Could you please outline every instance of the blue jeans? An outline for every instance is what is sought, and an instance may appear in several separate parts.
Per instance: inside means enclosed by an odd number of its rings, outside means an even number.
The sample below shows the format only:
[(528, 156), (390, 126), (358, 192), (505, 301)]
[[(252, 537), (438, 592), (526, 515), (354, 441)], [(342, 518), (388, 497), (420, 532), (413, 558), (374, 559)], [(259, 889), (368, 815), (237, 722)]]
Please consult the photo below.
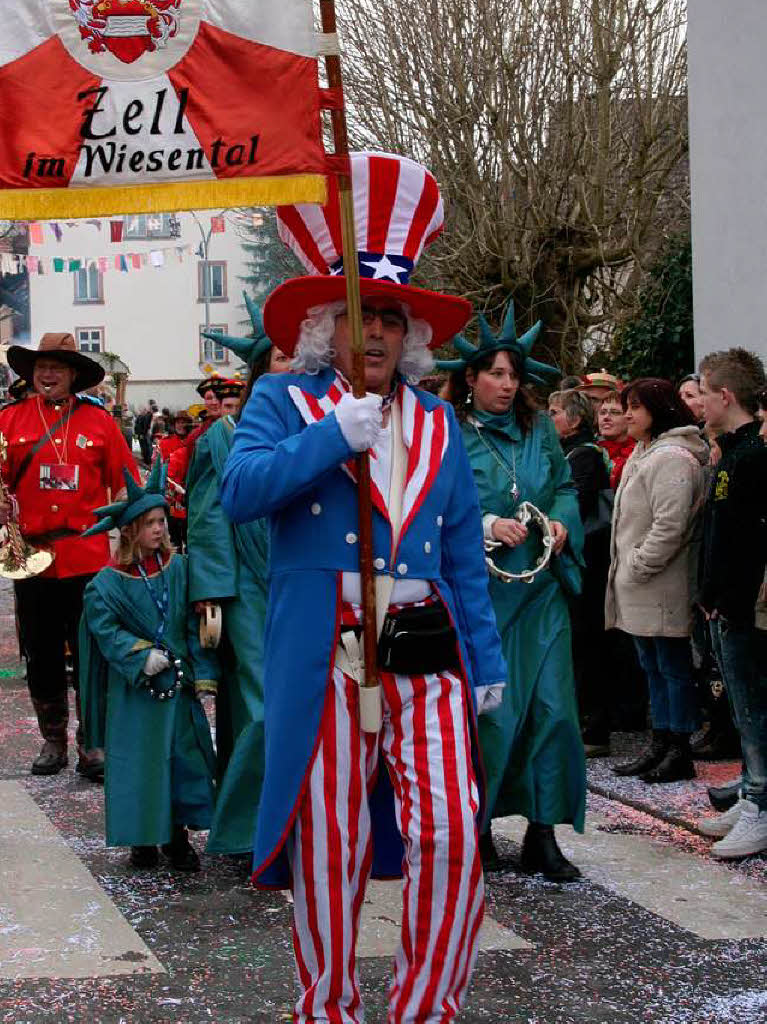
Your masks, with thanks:
[(722, 617), (709, 622), (714, 653), (718, 661), (733, 713), (733, 719), (740, 735), (744, 763), (743, 786), (745, 796), (763, 809), (767, 809), (767, 632), (753, 627), (736, 627)]
[(695, 689), (692, 655), (689, 637), (645, 637), (633, 636), (641, 666), (647, 676), (650, 696), (652, 725), (655, 729), (687, 734), (694, 732), (701, 725), (701, 717)]

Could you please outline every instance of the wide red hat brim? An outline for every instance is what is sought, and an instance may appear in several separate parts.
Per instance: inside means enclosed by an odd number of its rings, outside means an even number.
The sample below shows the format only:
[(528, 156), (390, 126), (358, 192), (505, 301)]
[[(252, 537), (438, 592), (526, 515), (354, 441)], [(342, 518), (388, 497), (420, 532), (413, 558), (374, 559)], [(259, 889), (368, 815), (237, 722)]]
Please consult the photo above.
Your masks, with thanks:
[[(264, 330), (277, 348), (287, 355), (292, 356), (298, 340), (302, 321), (307, 318), (309, 309), (318, 305), (346, 299), (346, 279), (342, 276), (315, 275), (290, 279), (279, 286), (270, 294), (263, 308)], [(410, 317), (428, 322), (432, 329), (431, 349), (439, 348), (464, 329), (473, 313), (471, 303), (465, 299), (388, 281), (363, 278), (360, 282), (361, 297), (389, 298), (396, 303), (407, 305)]]

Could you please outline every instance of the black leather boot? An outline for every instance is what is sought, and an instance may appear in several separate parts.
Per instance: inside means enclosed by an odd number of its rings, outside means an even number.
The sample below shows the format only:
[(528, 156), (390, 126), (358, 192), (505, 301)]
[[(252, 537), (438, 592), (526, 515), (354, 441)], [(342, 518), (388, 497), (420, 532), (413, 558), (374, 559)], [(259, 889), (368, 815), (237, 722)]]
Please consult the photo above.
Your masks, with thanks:
[(743, 783), (742, 775), (730, 782), (718, 787), (709, 787), (707, 791), (708, 797), (711, 804), (714, 809), (720, 812), (724, 812), (734, 805), (740, 797)]
[(581, 878), (581, 871), (566, 858), (558, 846), (553, 826), (529, 822), (523, 841), (520, 864), (522, 871), (529, 874), (542, 873), (548, 880), (561, 883), (571, 883)]
[(132, 846), (129, 861), (131, 866), (138, 869), (144, 869), (156, 867), (159, 862), (159, 857), (157, 847), (153, 845), (146, 845), (144, 846)]
[(642, 781), (649, 784), (670, 783), (695, 778), (696, 773), (690, 749), (689, 734), (671, 733), (671, 741), (667, 751), (661, 761), (652, 769), (640, 775)]
[(612, 770), (614, 774), (624, 777), (640, 776), (654, 768), (662, 761), (669, 748), (671, 733), (667, 730), (659, 730), (653, 729), (650, 745), (635, 759), (622, 765), (616, 765)]
[(195, 872), (200, 870), (200, 861), (198, 855), (189, 842), (187, 830), (182, 826), (174, 825), (171, 842), (161, 846), (162, 853), (169, 859), (172, 867), (177, 870), (188, 872)]

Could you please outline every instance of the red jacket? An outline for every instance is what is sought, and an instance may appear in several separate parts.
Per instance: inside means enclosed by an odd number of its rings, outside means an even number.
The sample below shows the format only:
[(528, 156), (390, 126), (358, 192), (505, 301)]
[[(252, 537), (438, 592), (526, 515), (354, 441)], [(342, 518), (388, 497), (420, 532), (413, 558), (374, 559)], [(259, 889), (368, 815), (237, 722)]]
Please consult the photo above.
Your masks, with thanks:
[[(170, 464), (172, 456), (185, 447), (186, 440), (177, 434), (172, 434), (161, 438), (156, 443), (157, 452), (163, 461)], [(184, 495), (169, 483), (167, 489), (167, 496), (170, 516), (177, 519), (186, 519), (187, 513), (184, 501)]]
[(169, 462), (168, 477), (179, 486), (185, 487), (187, 474), (196, 443), (200, 436), (217, 421), (217, 417), (208, 417), (201, 425), (193, 429), (187, 436), (182, 445), (177, 448), (171, 455)]
[(628, 437), (618, 441), (600, 438), (599, 444), (608, 454), (610, 461), (610, 485), (613, 490), (617, 490), (625, 464), (634, 449), (636, 442), (633, 438)]
[[(54, 404), (35, 395), (0, 410), (0, 430), (7, 444), (5, 458), (0, 464), (4, 481), (13, 491), (19, 506), (19, 523), (22, 533), (32, 544), (53, 550), (55, 558), (45, 577), (62, 578), (98, 572), (110, 559), (109, 539), (105, 533), (83, 538), (78, 535), (96, 521), (91, 510), (109, 503), (125, 486), (122, 468), (127, 467), (135, 479), (139, 479), (137, 467), (120, 429), (114, 419), (100, 407), (90, 402), (75, 398), (73, 411), (67, 423), (57, 429), (34, 456), (18, 482), (17, 477), (22, 461), (50, 426), (66, 413), (67, 401)], [(58, 467), (60, 458), (62, 464), (79, 467), (76, 490), (43, 488), (43, 466)]]

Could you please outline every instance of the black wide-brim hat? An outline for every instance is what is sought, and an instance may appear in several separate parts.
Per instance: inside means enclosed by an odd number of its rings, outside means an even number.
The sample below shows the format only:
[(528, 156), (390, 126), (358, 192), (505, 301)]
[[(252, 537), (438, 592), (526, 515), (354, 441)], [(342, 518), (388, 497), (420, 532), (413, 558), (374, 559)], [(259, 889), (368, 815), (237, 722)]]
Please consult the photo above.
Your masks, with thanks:
[(69, 333), (45, 333), (36, 350), (17, 345), (10, 346), (7, 353), (7, 361), (16, 374), (32, 384), (34, 369), (37, 359), (45, 357), (57, 360), (75, 369), (75, 376), (71, 391), (75, 393), (87, 390), (97, 385), (104, 379), (105, 371), (97, 362), (78, 351), (73, 335)]

